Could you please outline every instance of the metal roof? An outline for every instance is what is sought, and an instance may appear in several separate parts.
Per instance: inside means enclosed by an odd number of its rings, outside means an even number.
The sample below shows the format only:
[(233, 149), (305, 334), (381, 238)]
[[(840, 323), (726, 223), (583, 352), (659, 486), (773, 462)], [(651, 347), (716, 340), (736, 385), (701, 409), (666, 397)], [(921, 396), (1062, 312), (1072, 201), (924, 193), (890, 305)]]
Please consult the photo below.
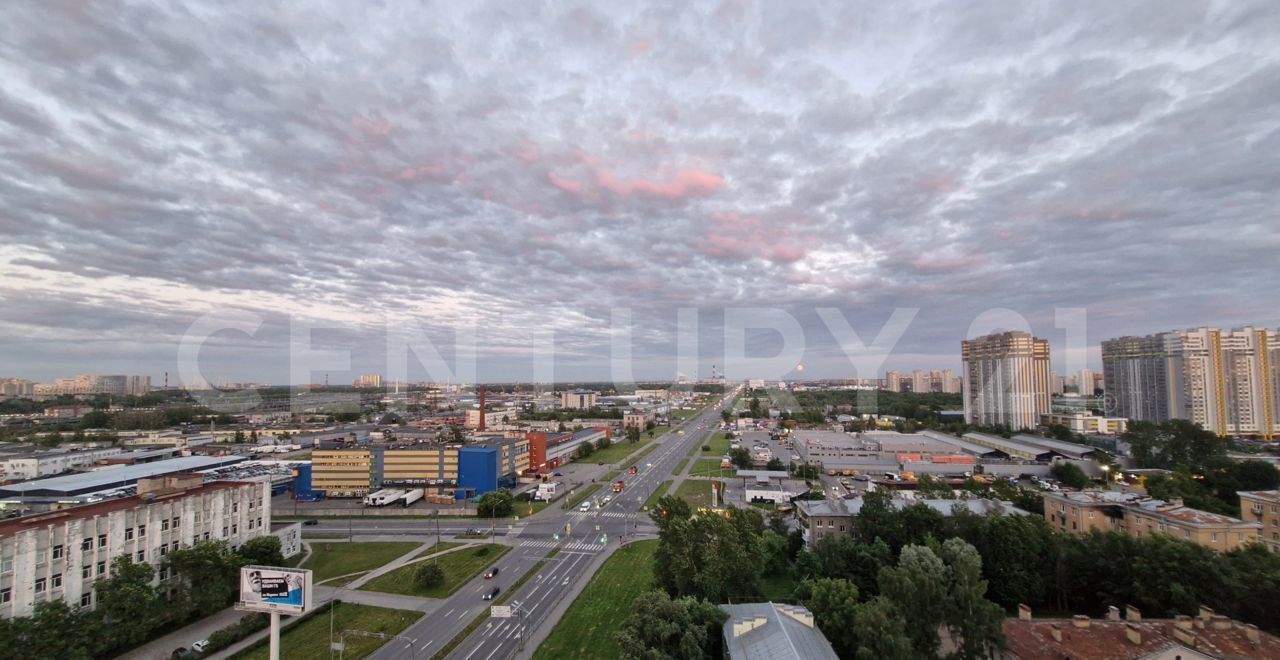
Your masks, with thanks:
[(9, 485), (0, 489), (0, 497), (29, 496), (71, 496), (94, 492), (110, 488), (132, 485), (139, 479), (181, 472), (206, 470), (248, 460), (246, 456), (207, 457), (193, 456), (112, 468), (106, 468), (94, 471), (54, 477)]
[(1098, 451), (1097, 448), (1086, 445), (1024, 434), (1016, 434), (1010, 439), (1024, 444), (1049, 450), (1063, 455), (1068, 458), (1081, 459)]
[[(722, 629), (727, 657), (733, 660), (775, 660), (784, 659), (807, 660), (839, 660), (828, 640), (814, 624), (812, 613), (802, 606), (768, 603), (719, 605), (729, 616)], [(735, 634), (735, 629), (741, 625), (747, 629)]]
[(973, 454), (977, 456), (986, 456), (992, 454), (1005, 454), (1002, 451), (970, 442), (945, 433), (931, 430), (925, 430), (920, 433), (925, 436), (941, 442), (949, 444), (967, 453)]

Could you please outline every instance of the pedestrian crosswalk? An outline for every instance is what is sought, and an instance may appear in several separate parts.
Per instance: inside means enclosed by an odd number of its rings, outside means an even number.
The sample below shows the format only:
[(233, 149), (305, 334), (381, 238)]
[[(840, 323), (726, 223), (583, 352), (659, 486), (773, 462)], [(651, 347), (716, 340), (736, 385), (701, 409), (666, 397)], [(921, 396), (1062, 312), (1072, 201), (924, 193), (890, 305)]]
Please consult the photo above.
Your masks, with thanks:
[(597, 552), (605, 546), (597, 542), (576, 541), (568, 542), (549, 540), (528, 540), (521, 543), (520, 548), (546, 549), (559, 548), (563, 551), (588, 552)]
[(634, 513), (619, 511), (610, 511), (600, 512), (587, 513), (579, 513), (574, 516), (575, 519), (589, 519), (599, 517), (610, 518), (614, 519), (629, 518), (635, 515)]

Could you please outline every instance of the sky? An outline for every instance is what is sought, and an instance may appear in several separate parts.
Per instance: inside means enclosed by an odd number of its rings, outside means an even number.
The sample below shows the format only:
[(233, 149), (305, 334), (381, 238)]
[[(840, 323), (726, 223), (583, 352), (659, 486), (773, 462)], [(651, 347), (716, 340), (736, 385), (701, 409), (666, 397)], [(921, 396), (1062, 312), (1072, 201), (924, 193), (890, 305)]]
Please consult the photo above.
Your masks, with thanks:
[[(343, 382), (359, 373), (403, 373), (411, 379), (467, 379), (453, 348), (458, 333), (475, 336), (474, 380), (572, 380), (709, 376), (713, 364), (732, 377), (862, 377), (828, 320), (833, 309), (866, 344), (902, 309), (918, 310), (873, 369), (959, 368), (959, 341), (992, 329), (1024, 327), (1051, 341), (1058, 371), (1100, 366), (1097, 344), (1105, 338), (1197, 326), (1280, 325), (1280, 8), (1272, 2), (815, 2), (527, 3), (87, 2), (0, 3), (0, 375), (45, 381), (78, 373), (142, 373), (245, 382)], [(432, 342), (451, 375), (393, 347), (402, 327)], [(300, 358), (299, 347), (342, 352), (347, 363)]]

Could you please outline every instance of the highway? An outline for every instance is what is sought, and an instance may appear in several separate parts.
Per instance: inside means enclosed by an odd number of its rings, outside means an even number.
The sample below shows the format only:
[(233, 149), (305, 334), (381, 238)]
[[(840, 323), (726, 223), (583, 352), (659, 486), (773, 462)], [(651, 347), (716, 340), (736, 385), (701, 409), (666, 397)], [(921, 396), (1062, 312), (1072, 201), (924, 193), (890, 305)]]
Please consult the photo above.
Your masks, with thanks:
[[(464, 585), (437, 609), (399, 634), (414, 641), (412, 645), (390, 642), (371, 657), (380, 660), (407, 660), (430, 657), (480, 615), (488, 611), (490, 603), (481, 597), (495, 585), (505, 593), (521, 576), (554, 549), (560, 550), (506, 602), (517, 615), (507, 619), (489, 618), (447, 657), (460, 660), (490, 660), (513, 657), (526, 635), (538, 627), (577, 581), (587, 578), (587, 569), (605, 546), (600, 540), (603, 534), (607, 544), (616, 544), (625, 536), (654, 529), (640, 508), (660, 482), (671, 478), (671, 472), (695, 445), (700, 445), (719, 423), (720, 407), (712, 404), (699, 414), (670, 429), (663, 443), (639, 461), (637, 475), (627, 477), (624, 470), (631, 465), (620, 465), (626, 486), (620, 495), (609, 494), (607, 483), (592, 499), (610, 495), (615, 498), (607, 504), (588, 513), (551, 506), (508, 532), (513, 549), (495, 564), (500, 572), (494, 579), (477, 578)], [(390, 530), (420, 529), (423, 534), (435, 533), (434, 521), (359, 521), (363, 534), (398, 533)], [(346, 532), (346, 522), (333, 521), (309, 528)]]

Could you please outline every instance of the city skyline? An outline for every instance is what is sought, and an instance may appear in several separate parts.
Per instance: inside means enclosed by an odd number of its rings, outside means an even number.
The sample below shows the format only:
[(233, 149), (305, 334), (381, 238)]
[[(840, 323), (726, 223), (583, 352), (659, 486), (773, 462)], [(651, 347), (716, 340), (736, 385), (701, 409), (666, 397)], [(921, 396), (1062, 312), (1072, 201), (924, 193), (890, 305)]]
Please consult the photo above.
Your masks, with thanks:
[[(1280, 20), (1266, 3), (1136, 5), (1100, 12), (1084, 6), (953, 8), (944, 3), (880, 6), (757, 7), (730, 3), (643, 8), (444, 5), (420, 12), (396, 7), (163, 5), (90, 12), (77, 5), (0, 6), (0, 232), (0, 375), (45, 381), (80, 373), (177, 374), (181, 340), (208, 313), (259, 317), (254, 333), (225, 330), (205, 341), (199, 360), (207, 378), (289, 383), (290, 323), (304, 318), (334, 348), (353, 350), (349, 371), (325, 370), (339, 381), (386, 370), (384, 321), (402, 319), (442, 342), (468, 322), (483, 328), (477, 381), (535, 381), (540, 360), (554, 359), (556, 381), (609, 380), (612, 311), (629, 311), (635, 379), (674, 379), (680, 309), (699, 310), (697, 375), (717, 364), (733, 377), (870, 378), (889, 370), (960, 368), (959, 345), (984, 312), (1007, 308), (1054, 345), (1055, 371), (1101, 370), (1101, 340), (1192, 327), (1280, 326), (1280, 295), (1273, 286), (1280, 143), (1273, 112), (1280, 97)], [(786, 310), (804, 332), (803, 373), (753, 374), (723, 363), (723, 310), (753, 307)], [(877, 373), (855, 373), (818, 310), (836, 308), (866, 342), (905, 307), (920, 309)], [(1084, 310), (1087, 351), (1074, 355), (1054, 317), (1059, 309)], [(766, 354), (777, 342), (753, 336), (749, 343)], [(540, 337), (555, 332), (554, 357)]]

